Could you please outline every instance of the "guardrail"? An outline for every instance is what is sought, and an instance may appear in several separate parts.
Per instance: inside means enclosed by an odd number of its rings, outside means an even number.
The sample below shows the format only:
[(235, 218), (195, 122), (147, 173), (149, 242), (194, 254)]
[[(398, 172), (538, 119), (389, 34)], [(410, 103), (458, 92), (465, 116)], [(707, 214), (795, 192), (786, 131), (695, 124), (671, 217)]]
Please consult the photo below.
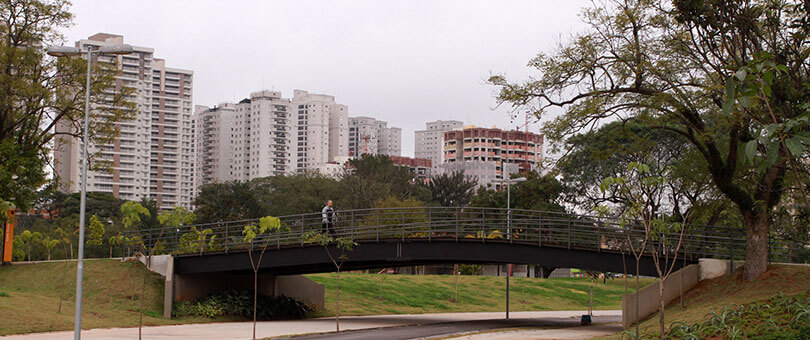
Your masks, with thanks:
[[(282, 229), (260, 235), (251, 242), (245, 241), (244, 226), (260, 224), (258, 219), (181, 226), (176, 228), (145, 229), (126, 232), (123, 252), (129, 256), (144, 246), (150, 248), (154, 245), (157, 254), (188, 254), (225, 253), (266, 247), (277, 248), (305, 245), (304, 234), (312, 230), (329, 233), (336, 237), (348, 237), (357, 242), (424, 240), (500, 242), (531, 244), (572, 249), (590, 249), (596, 252), (609, 251), (629, 253), (629, 244), (640, 245), (645, 238), (645, 229), (638, 225), (623, 223), (615, 219), (542, 211), (515, 209), (467, 207), (410, 207), (406, 208), (382, 208), (336, 211), (333, 216), (333, 230), (327, 230), (322, 223), (322, 213), (314, 213), (280, 216)], [(724, 227), (689, 225), (678, 257), (695, 259), (700, 257), (742, 259), (746, 256), (746, 230)], [(806, 246), (798, 242), (782, 239), (772, 235), (770, 242), (770, 261), (795, 262), (798, 250)], [(657, 234), (648, 241), (646, 251), (674, 254), (676, 244), (666, 245)]]

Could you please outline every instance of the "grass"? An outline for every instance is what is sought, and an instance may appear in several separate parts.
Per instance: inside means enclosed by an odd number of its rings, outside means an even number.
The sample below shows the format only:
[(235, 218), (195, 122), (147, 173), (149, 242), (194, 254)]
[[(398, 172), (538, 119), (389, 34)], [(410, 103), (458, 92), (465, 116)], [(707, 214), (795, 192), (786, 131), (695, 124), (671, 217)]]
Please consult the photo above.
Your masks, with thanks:
[[(700, 282), (696, 287), (685, 294), (685, 305), (683, 309), (676, 300), (668, 306), (665, 315), (665, 322), (667, 329), (675, 320), (690, 324), (706, 321), (707, 315), (713, 311), (720, 312), (724, 307), (734, 305), (741, 305), (765, 301), (777, 294), (794, 295), (805, 293), (810, 293), (810, 267), (783, 265), (772, 265), (768, 270), (759, 280), (752, 282), (745, 282), (741, 280), (741, 272), (736, 273), (733, 277), (728, 276)], [(642, 334), (658, 334), (658, 312), (641, 323), (639, 327)], [(621, 335), (617, 334), (603, 339), (619, 339)]]
[[(0, 267), (0, 290), (1, 294), (0, 303), (4, 315), (0, 320), (0, 335), (67, 330), (73, 330), (75, 291), (76, 261), (69, 261), (66, 267), (63, 262), (55, 262), (4, 266)], [(122, 262), (118, 260), (98, 259), (85, 260), (85, 267), (82, 322), (83, 329), (138, 326), (140, 305), (139, 297), (143, 276), (144, 266), (138, 262)], [(157, 325), (217, 321), (224, 319), (211, 319), (200, 317), (177, 319), (162, 319), (163, 301), (163, 277), (150, 272), (147, 279), (144, 325)], [(58, 310), (60, 293), (63, 297), (61, 313)], [(60, 287), (60, 283), (64, 273), (64, 286)]]
[[(459, 301), (454, 303), (455, 278), (451, 275), (386, 275), (382, 296), (383, 300), (379, 300), (379, 289), (383, 276), (378, 274), (366, 274), (344, 273), (341, 277), (341, 315), (362, 315), (463, 312), (492, 312), (505, 310), (505, 277), (459, 275)], [(588, 308), (589, 292), (591, 280), (584, 278), (564, 278), (542, 279), (519, 277), (512, 277), (510, 281), (510, 311), (572, 310), (583, 310)], [(621, 296), (624, 292), (624, 279), (613, 279), (604, 284), (599, 279), (594, 286), (594, 309), (621, 309)], [(335, 290), (334, 273), (306, 275), (312, 280), (326, 286), (325, 310), (317, 311), (314, 316), (334, 316)], [(642, 279), (642, 285), (653, 283), (653, 279)]]

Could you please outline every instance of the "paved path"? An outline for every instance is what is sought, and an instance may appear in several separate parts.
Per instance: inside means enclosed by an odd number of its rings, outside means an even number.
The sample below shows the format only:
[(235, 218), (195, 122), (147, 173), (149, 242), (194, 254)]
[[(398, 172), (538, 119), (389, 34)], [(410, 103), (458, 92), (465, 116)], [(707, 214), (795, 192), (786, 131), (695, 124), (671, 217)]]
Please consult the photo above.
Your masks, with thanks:
[[(377, 339), (381, 338), (400, 339), (418, 338), (450, 333), (511, 327), (526, 326), (536, 327), (544, 325), (551, 326), (576, 326), (583, 311), (546, 311), (542, 312), (515, 312), (509, 313), (513, 320), (503, 321), (504, 313), (448, 313), (341, 317), (341, 330), (355, 330), (370, 329), (368, 334), (377, 334), (372, 337), (366, 337), (359, 331), (342, 334), (330, 334), (318, 335), (318, 338), (331, 337), (338, 339)], [(144, 338), (151, 340), (166, 340), (189, 339), (205, 340), (250, 339), (252, 334), (252, 322), (230, 322), (144, 327)], [(315, 319), (284, 321), (269, 321), (257, 323), (257, 337), (274, 337), (327, 332), (333, 332), (335, 328), (334, 318)], [(82, 332), (82, 340), (120, 339), (125, 340), (138, 338), (138, 328), (112, 328), (87, 330)], [(0, 337), (3, 340), (60, 340), (72, 337), (72, 332), (52, 332)], [(595, 322), (615, 322), (620, 321), (622, 311), (595, 311)], [(393, 329), (383, 330), (374, 329), (383, 327), (397, 327)], [(430, 325), (419, 327), (398, 327), (397, 326)], [(419, 328), (427, 329), (417, 334)], [(398, 333), (403, 335), (394, 337)]]

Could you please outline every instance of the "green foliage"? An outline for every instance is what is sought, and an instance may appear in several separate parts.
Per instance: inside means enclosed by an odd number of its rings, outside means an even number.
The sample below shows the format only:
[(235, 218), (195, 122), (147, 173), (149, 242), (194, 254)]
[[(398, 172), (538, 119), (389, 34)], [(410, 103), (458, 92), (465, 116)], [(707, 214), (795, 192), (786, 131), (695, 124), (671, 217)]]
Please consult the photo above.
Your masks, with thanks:
[(128, 229), (133, 227), (137, 227), (142, 221), (143, 217), (150, 217), (151, 215), (150, 211), (145, 207), (139, 203), (133, 201), (129, 201), (120, 206), (121, 213), (123, 216), (123, 222), (124, 228)]
[[(173, 307), (173, 316), (182, 316), (198, 315), (212, 318), (225, 315), (244, 317), (253, 317), (253, 293), (249, 291), (238, 291), (233, 290), (220, 293), (212, 294), (194, 302), (187, 301), (176, 303)], [(263, 295), (257, 295), (257, 320), (301, 319), (314, 309), (294, 299), (284, 296), (275, 297)]]
[[(0, 168), (0, 195), (25, 210), (35, 198), (37, 189), (47, 182), (46, 166), (51, 165), (50, 152), (53, 147), (61, 143), (61, 136), (80, 136), (82, 132), (78, 128), (57, 133), (55, 128), (57, 124), (73, 127), (80, 127), (84, 116), (86, 69), (86, 58), (56, 58), (45, 56), (46, 46), (61, 45), (64, 39), (59, 30), (71, 26), (72, 14), (68, 11), (70, 3), (66, 0), (34, 0), (30, 1), (4, 1), (0, 7), (0, 22), (4, 23), (3, 38), (0, 42), (0, 58), (4, 66), (0, 72)], [(115, 82), (116, 67), (96, 62), (90, 82), (90, 101), (96, 105), (92, 113), (89, 136), (96, 145), (107, 144), (118, 134), (115, 124), (132, 116), (134, 104), (125, 99), (132, 94), (133, 89), (126, 86), (117, 90)], [(97, 161), (97, 153), (91, 156), (91, 167), (101, 170), (104, 164)]]
[(756, 302), (740, 306), (736, 305), (726, 306), (721, 310), (714, 310), (706, 315), (707, 321), (690, 325), (680, 322), (673, 323), (667, 333), (668, 337), (683, 339), (725, 338), (734, 339), (738, 338), (759, 339), (807, 339), (810, 334), (810, 295), (806, 293), (794, 296), (789, 296), (778, 294), (765, 301)]
[(474, 188), (477, 183), (477, 179), (473, 178), (467, 178), (463, 172), (454, 172), (451, 174), (442, 174), (431, 178), (427, 185), (431, 193), (432, 201), (437, 202), (440, 206), (447, 207), (465, 206), (468, 205), (474, 193)]
[(0, 291), (0, 297), (10, 297), (11, 295), (6, 292), (2, 291)]
[[(33, 233), (28, 230), (25, 230), (14, 239), (15, 243), (18, 239), (21, 246), (25, 246), (26, 250), (25, 254), (27, 255), (27, 260), (31, 262), (31, 246), (39, 243), (42, 238), (42, 234), (38, 232), (33, 232)], [(17, 244), (14, 245), (17, 247)]]
[[(525, 177), (526, 181), (512, 185), (511, 190), (511, 207), (515, 209), (524, 209), (565, 213), (565, 209), (561, 204), (562, 187), (555, 177), (549, 174), (542, 175), (535, 171), (519, 175)], [(481, 187), (471, 201), (471, 206), (478, 207), (490, 207), (507, 208), (507, 194), (506, 190), (496, 190), (488, 189)]]
[(316, 172), (306, 172), (287, 176), (272, 176), (253, 180), (250, 184), (258, 186), (258, 196), (262, 202), (266, 202), (268, 206), (264, 215), (279, 216), (315, 212), (320, 211), (326, 202), (330, 199), (341, 205), (342, 197), (341, 183), (335, 179), (326, 176)]
[(458, 266), (459, 274), (464, 275), (481, 275), (482, 271), (482, 267), (481, 265), (473, 264), (461, 264)]
[(187, 225), (193, 223), (195, 219), (195, 214), (182, 207), (178, 206), (171, 210), (162, 212), (158, 217), (159, 223), (164, 226), (173, 228), (177, 227), (181, 225)]
[(424, 202), (430, 200), (430, 191), (422, 185), (417, 185), (414, 181), (414, 177), (408, 168), (395, 165), (387, 155), (375, 155), (363, 154), (362, 156), (351, 160), (350, 167), (354, 169), (341, 177), (341, 197), (335, 200), (343, 206), (352, 209), (359, 209), (372, 208), (377, 200), (388, 197), (393, 196), (401, 200), (412, 198)]
[(96, 215), (92, 215), (89, 220), (88, 228), (89, 232), (86, 239), (86, 244), (89, 246), (98, 246), (102, 245), (104, 238), (105, 229), (103, 224)]
[(270, 216), (265, 216), (260, 219), (258, 227), (252, 224), (244, 227), (242, 233), (244, 236), (243, 241), (246, 242), (251, 243), (259, 236), (271, 232), (278, 231), (283, 229), (281, 225), (280, 219)]
[(566, 111), (543, 127), (554, 152), (565, 138), (616, 120), (634, 120), (645, 128), (670, 130), (691, 145), (701, 166), (694, 166), (695, 171), (706, 171), (714, 189), (735, 205), (748, 230), (748, 249), (744, 272), (747, 280), (754, 280), (765, 271), (767, 264), (767, 235), (774, 210), (786, 197), (807, 201), (808, 166), (803, 160), (807, 151), (809, 94), (810, 73), (806, 72), (810, 51), (805, 43), (810, 33), (807, 8), (802, 2), (758, 0), (742, 2), (709, 1), (615, 0), (583, 10), (582, 19), (591, 27), (549, 53), (542, 53), (528, 63), (541, 74), (523, 83), (510, 83), (502, 76), (491, 77), (491, 83), (500, 87), (499, 101), (541, 116), (551, 107)]
[(204, 185), (199, 188), (199, 194), (195, 197), (194, 204), (196, 207), (197, 223), (207, 223), (251, 219), (257, 218), (267, 215), (269, 202), (264, 201), (262, 197), (263, 190), (260, 186), (253, 182), (230, 181), (223, 183), (216, 183)]

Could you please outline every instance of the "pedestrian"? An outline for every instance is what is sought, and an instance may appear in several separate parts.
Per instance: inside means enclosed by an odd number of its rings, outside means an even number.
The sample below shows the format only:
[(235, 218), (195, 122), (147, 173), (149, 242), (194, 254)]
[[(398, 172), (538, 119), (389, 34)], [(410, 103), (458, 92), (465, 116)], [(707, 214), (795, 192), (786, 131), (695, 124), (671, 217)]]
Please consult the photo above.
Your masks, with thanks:
[(323, 232), (326, 233), (328, 232), (330, 235), (334, 235), (335, 233), (333, 226), (334, 209), (332, 207), (333, 203), (332, 200), (328, 200), (325, 207), (322, 210), (322, 216)]

